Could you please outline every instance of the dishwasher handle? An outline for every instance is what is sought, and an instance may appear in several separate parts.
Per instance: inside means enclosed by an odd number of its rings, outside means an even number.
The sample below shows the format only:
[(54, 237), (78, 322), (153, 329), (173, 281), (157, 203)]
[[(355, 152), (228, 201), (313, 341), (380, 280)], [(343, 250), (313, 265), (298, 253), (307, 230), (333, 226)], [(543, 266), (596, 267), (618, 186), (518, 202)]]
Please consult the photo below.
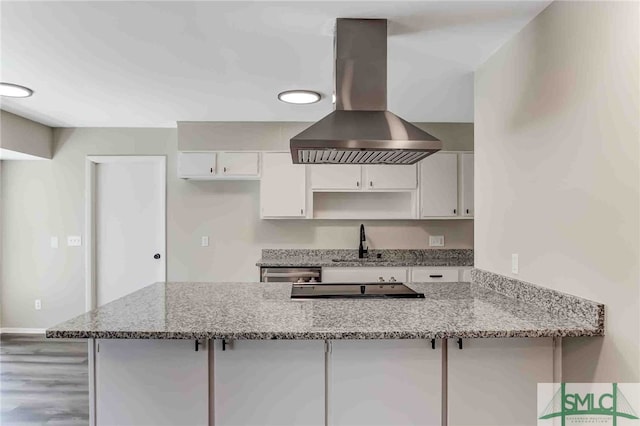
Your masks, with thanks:
[(320, 272), (310, 271), (286, 272), (272, 272), (266, 271), (262, 273), (264, 278), (293, 278), (297, 277), (310, 278), (316, 278), (320, 276)]

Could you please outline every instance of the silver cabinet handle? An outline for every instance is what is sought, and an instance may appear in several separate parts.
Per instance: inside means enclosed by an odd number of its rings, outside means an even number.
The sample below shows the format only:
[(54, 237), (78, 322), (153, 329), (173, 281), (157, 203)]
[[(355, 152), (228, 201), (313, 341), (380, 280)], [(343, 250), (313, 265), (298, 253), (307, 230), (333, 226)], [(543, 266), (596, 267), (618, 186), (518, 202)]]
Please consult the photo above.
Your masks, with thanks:
[(370, 187), (373, 187), (373, 181), (370, 181)]
[(396, 281), (395, 277), (392, 276), (389, 280), (389, 282), (396, 282)]
[(384, 278), (383, 277), (379, 277), (378, 280), (380, 282), (385, 282)]
[(356, 183), (357, 188), (358, 187), (360, 187), (360, 183), (358, 180)]
[(227, 172), (227, 167), (223, 167), (223, 172), (227, 173), (225, 172)]
[(304, 209), (301, 209), (300, 211), (302, 216), (304, 213)]

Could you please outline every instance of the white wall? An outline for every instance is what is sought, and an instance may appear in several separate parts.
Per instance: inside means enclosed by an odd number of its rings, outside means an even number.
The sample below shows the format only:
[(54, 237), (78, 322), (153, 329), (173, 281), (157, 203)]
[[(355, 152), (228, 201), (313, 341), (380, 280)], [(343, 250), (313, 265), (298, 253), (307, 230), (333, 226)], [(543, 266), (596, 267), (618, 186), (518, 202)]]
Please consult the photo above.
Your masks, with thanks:
[(475, 189), (475, 259), (477, 267), (510, 276), (511, 253), (519, 253), (520, 279), (606, 303), (606, 338), (566, 339), (563, 346), (564, 381), (623, 381), (636, 382), (640, 380), (640, 227), (639, 123), (640, 115), (639, 2), (554, 2), (486, 62), (476, 73), (475, 85)]
[(0, 109), (0, 149), (7, 150), (38, 157), (48, 159), (52, 158), (53, 142), (53, 132), (52, 128), (6, 111)]
[[(2, 179), (3, 202), (2, 219), (4, 253), (2, 257), (2, 327), (47, 327), (84, 312), (84, 247), (65, 247), (66, 235), (82, 235), (84, 231), (84, 165), (86, 155), (168, 155), (167, 208), (168, 279), (179, 281), (258, 281), (258, 271), (255, 265), (262, 248), (357, 248), (359, 221), (265, 221), (259, 219), (259, 182), (200, 182), (183, 180), (176, 177), (177, 130), (173, 129), (130, 129), (82, 128), (54, 130), (55, 154), (51, 162), (3, 162)], [(473, 221), (366, 221), (368, 239), (372, 248), (427, 248), (429, 234), (445, 235), (447, 248), (473, 248)], [(60, 237), (60, 249), (50, 249), (51, 235)], [(200, 247), (200, 235), (210, 236), (210, 247)], [(42, 311), (34, 311), (35, 298), (42, 298)]]
[[(294, 122), (178, 122), (178, 148), (183, 151), (216, 150), (289, 150), (289, 140), (314, 123)], [(473, 150), (474, 143), (473, 138), (473, 123), (412, 123), (443, 141), (443, 150)]]

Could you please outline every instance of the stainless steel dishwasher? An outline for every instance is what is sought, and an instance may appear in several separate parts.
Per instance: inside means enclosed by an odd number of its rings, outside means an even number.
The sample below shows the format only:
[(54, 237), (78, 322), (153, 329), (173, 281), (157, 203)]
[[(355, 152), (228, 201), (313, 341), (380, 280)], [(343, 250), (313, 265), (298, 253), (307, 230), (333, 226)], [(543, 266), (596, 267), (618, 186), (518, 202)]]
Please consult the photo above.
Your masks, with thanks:
[(260, 282), (281, 282), (304, 283), (316, 283), (321, 282), (322, 274), (322, 267), (260, 267)]

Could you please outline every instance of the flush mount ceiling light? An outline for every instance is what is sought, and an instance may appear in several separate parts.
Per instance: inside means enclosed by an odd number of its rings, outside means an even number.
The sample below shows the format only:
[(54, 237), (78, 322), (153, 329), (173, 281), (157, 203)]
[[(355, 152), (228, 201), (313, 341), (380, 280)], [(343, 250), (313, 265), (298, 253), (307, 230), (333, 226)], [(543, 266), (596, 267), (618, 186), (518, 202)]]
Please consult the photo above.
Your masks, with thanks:
[(292, 90), (288, 91), (285, 91), (278, 94), (278, 99), (283, 102), (294, 104), (309, 104), (317, 102), (321, 99), (321, 95), (317, 92), (306, 90)]
[(10, 83), (0, 82), (0, 96), (12, 97), (19, 98), (29, 97), (33, 94), (33, 90), (26, 87)]

